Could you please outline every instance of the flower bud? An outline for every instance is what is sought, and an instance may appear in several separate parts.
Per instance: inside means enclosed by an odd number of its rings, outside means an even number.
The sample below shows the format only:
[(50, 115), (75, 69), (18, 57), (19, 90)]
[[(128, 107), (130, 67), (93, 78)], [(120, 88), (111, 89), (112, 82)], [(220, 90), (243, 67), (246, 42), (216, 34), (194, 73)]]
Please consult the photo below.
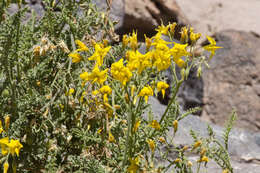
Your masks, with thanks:
[(111, 132), (109, 132), (109, 139), (108, 137), (109, 142), (112, 142), (110, 143), (115, 142), (115, 139)]
[(207, 151), (206, 148), (203, 147), (200, 152), (201, 157), (205, 155), (206, 151)]
[(7, 131), (9, 129), (10, 123), (10, 116), (8, 114), (5, 118), (5, 130)]
[(4, 173), (7, 173), (8, 171), (9, 165), (7, 161), (6, 161), (3, 166), (4, 166)]
[(193, 165), (191, 161), (188, 161), (187, 164), (188, 167), (192, 167), (192, 165)]
[(193, 147), (195, 149), (199, 147), (202, 143), (202, 141), (200, 140), (196, 142)]
[(170, 31), (172, 34), (173, 36), (175, 32), (175, 28), (177, 24), (176, 22), (175, 22), (171, 24), (170, 27)]
[(178, 158), (174, 160), (174, 163), (180, 163), (182, 160), (179, 158)]
[(182, 151), (184, 151), (188, 150), (189, 146), (185, 145), (182, 149)]
[(129, 40), (129, 39), (127, 35), (125, 35), (127, 34), (123, 35), (122, 44), (124, 49), (128, 44)]
[(165, 139), (163, 138), (165, 137), (159, 137), (159, 141), (162, 143), (166, 143)]
[(176, 120), (173, 121), (174, 133), (176, 133), (178, 129), (178, 121)]
[(227, 169), (225, 169), (221, 172), (224, 173), (229, 173), (229, 170)]

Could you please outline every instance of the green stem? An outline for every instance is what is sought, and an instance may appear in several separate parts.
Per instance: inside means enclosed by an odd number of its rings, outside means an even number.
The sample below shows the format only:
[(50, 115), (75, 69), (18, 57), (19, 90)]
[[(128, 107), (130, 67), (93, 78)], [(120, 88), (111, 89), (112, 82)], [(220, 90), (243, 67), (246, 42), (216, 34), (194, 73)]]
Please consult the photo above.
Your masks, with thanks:
[(125, 167), (127, 160), (128, 151), (130, 140), (131, 126), (131, 122), (130, 124), (131, 120), (131, 113), (129, 113), (128, 116), (128, 122), (127, 137), (125, 147), (124, 156), (123, 167)]
[(180, 87), (183, 81), (184, 80), (181, 80), (177, 82), (177, 85), (172, 97), (169, 104), (168, 105), (166, 109), (159, 122), (160, 126), (161, 124), (169, 110), (169, 109), (175, 100), (176, 97)]
[(201, 163), (198, 163), (197, 172), (198, 173), (199, 173), (200, 169)]

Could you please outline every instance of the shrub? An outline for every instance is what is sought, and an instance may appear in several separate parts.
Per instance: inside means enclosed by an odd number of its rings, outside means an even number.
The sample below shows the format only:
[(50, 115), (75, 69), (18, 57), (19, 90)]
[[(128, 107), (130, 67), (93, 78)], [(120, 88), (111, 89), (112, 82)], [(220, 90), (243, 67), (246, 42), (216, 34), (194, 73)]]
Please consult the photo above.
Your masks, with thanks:
[[(206, 164), (210, 159), (214, 160), (227, 172), (232, 171), (227, 150), (228, 137), (235, 115), (233, 114), (224, 136), (225, 141), (224, 145), (215, 138), (213, 130), (208, 126), (209, 138), (201, 138), (192, 130), (191, 134), (194, 139), (194, 144), (182, 147), (174, 144), (174, 140), (167, 138), (167, 132), (173, 128), (174, 134), (178, 132), (178, 122), (190, 114), (195, 112), (200, 108), (194, 108), (182, 113), (177, 100), (177, 94), (181, 85), (187, 78), (191, 68), (197, 68), (200, 77), (203, 65), (208, 66), (208, 62), (219, 48), (213, 38), (208, 37), (210, 44), (203, 48), (211, 53), (209, 60), (206, 56), (195, 56), (196, 43), (202, 34), (194, 33), (192, 28), (183, 27), (181, 33), (181, 39), (178, 43), (173, 37), (175, 30), (176, 22), (165, 26), (163, 24), (156, 29), (157, 34), (151, 38), (145, 37), (146, 51), (141, 53), (138, 49), (140, 45), (137, 40), (137, 31), (123, 37), (122, 42), (118, 42), (118, 37), (114, 32), (114, 24), (108, 17), (108, 12), (99, 12), (90, 0), (77, 1), (73, 0), (62, 1), (44, 0), (46, 10), (43, 17), (38, 20), (34, 12), (26, 22), (24, 15), (28, 10), (21, 0), (17, 2), (19, 7), (18, 11), (12, 15), (5, 13), (10, 1), (5, 0), (1, 2), (0, 37), (0, 100), (1, 110), (0, 130), (1, 160), (4, 171), (11, 170), (21, 172), (156, 172), (165, 172), (171, 168), (179, 172), (192, 172), (192, 162), (188, 160), (187, 154), (193, 152), (198, 154), (197, 167), (198, 173), (201, 165)], [(160, 119), (156, 119), (149, 103), (149, 97), (160, 94), (164, 97), (165, 91), (171, 87), (171, 98), (167, 107)], [(167, 69), (171, 69), (174, 79), (172, 85), (167, 84), (165, 73)], [(167, 165), (161, 166), (154, 163), (156, 155), (167, 161)], [(171, 151), (175, 151), (179, 157), (172, 159), (168, 156)], [(167, 151), (163, 153), (159, 148), (166, 145)], [(171, 41), (162, 40), (162, 35), (167, 36)], [(177, 67), (181, 72), (179, 76), (176, 71)]]

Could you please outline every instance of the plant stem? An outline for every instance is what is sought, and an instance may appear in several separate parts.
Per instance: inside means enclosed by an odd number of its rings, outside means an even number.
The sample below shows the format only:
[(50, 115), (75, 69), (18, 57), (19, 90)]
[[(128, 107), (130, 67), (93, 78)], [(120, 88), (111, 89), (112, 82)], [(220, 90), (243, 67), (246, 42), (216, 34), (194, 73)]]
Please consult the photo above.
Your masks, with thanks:
[(159, 122), (160, 126), (161, 124), (164, 119), (164, 118), (168, 112), (170, 107), (173, 103), (174, 102), (180, 87), (183, 81), (184, 80), (181, 80), (177, 82), (177, 85), (172, 97), (169, 104), (168, 105), (166, 109)]

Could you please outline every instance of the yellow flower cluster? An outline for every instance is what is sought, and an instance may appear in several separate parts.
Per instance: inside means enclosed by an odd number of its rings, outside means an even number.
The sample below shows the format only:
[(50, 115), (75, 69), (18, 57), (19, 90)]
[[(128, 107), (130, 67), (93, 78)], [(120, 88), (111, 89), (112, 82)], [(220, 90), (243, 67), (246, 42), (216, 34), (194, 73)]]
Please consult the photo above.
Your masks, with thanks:
[(105, 56), (106, 56), (109, 51), (111, 47), (111, 46), (106, 47), (102, 44), (101, 43), (97, 43), (96, 45), (95, 43), (95, 52), (92, 56), (87, 59), (90, 60), (95, 60), (98, 66), (102, 66), (103, 64), (103, 60)]
[[(163, 24), (156, 29), (157, 34), (151, 38), (145, 37), (146, 49), (146, 53), (140, 53), (138, 50), (137, 32), (133, 32), (130, 36), (124, 34), (122, 42), (123, 48), (126, 49), (125, 58), (121, 58), (119, 61), (112, 63), (111, 68), (102, 70), (103, 60), (111, 48), (111, 46), (107, 46), (107, 43), (93, 43), (95, 53), (87, 59), (91, 61), (95, 61), (95, 65), (91, 72), (84, 72), (80, 74), (80, 77), (83, 81), (83, 86), (86, 82), (97, 83), (102, 86), (107, 79), (109, 74), (114, 79), (120, 82), (124, 87), (131, 80), (135, 72), (140, 75), (148, 68), (155, 70), (158, 72), (168, 69), (173, 61), (179, 68), (186, 68), (189, 58), (192, 54), (187, 50), (188, 46), (188, 41), (190, 40), (193, 46), (202, 35), (199, 33), (194, 33), (194, 29), (185, 27), (181, 28), (181, 43), (172, 42), (168, 42), (162, 39), (162, 35), (170, 36), (174, 34), (176, 25), (175, 23), (164, 26)], [(83, 42), (76, 40), (75, 42), (79, 48), (74, 52), (70, 53), (69, 55), (74, 63), (80, 62), (82, 58), (78, 52), (90, 51), (89, 49)], [(146, 104), (148, 101), (148, 97), (153, 95), (153, 89), (149, 86), (142, 88), (138, 95), (140, 97), (144, 97)], [(214, 54), (216, 49), (221, 48), (216, 45), (215, 39), (207, 37), (210, 42), (210, 45), (204, 47), (204, 49), (211, 52), (211, 58)], [(162, 92), (163, 98), (165, 95), (165, 90), (170, 86), (166, 83), (161, 81), (157, 83), (157, 91)], [(104, 94), (104, 101), (107, 101), (107, 94)], [(133, 98), (133, 93), (131, 88), (131, 95)], [(169, 45), (173, 45), (172, 49)]]
[(110, 95), (112, 93), (112, 89), (107, 85), (104, 86), (99, 89), (99, 91), (102, 95), (103, 93), (103, 98), (104, 102), (108, 102), (107, 94), (108, 95)]
[(20, 140), (15, 140), (11, 139), (10, 142), (8, 137), (6, 137), (1, 139), (0, 138), (0, 143), (1, 147), (2, 155), (8, 155), (6, 154), (11, 153), (14, 157), (15, 152), (18, 157), (19, 155), (20, 149), (24, 146), (18, 141)]
[(127, 82), (131, 79), (132, 75), (132, 74), (128, 67), (125, 67), (123, 63), (123, 59), (120, 59), (119, 61), (112, 64), (111, 69), (111, 73), (114, 79), (118, 80), (123, 84), (121, 85), (126, 85)]
[(2, 125), (2, 121), (0, 121), (0, 135), (4, 130), (4, 129)]
[(129, 173), (136, 173), (138, 171), (139, 167), (139, 157), (137, 157), (133, 159), (130, 159), (130, 165), (127, 170)]
[(85, 82), (90, 81), (93, 83), (97, 82), (98, 83), (101, 85), (107, 80), (107, 73), (108, 69), (106, 69), (102, 71), (101, 72), (98, 66), (99, 65), (96, 65), (92, 71), (91, 73), (85, 72), (84, 72), (80, 74), (80, 78)]
[(211, 37), (207, 36), (207, 38), (210, 43), (209, 45), (203, 47), (204, 49), (210, 52), (211, 52), (210, 59), (209, 57), (210, 61), (215, 54), (215, 50), (220, 49), (218, 48), (222, 48), (223, 47), (216, 46), (216, 41)]
[(159, 93), (161, 90), (163, 97), (163, 99), (165, 95), (165, 91), (168, 87), (169, 89), (169, 85), (166, 83), (162, 81), (161, 81), (157, 83), (157, 89)]
[(149, 96), (153, 96), (153, 89), (149, 86), (145, 87), (140, 91), (141, 92), (137, 95), (143, 97), (144, 97), (146, 104), (148, 102), (148, 98)]
[(149, 126), (157, 130), (160, 130), (160, 124), (155, 120), (153, 120), (150, 124)]
[[(92, 46), (94, 53), (88, 57), (88, 61), (94, 61), (92, 69), (81, 73), (80, 77), (83, 81), (83, 86), (88, 82), (92, 84), (98, 84), (92, 86), (92, 95), (96, 95), (103, 96), (103, 104), (108, 113), (107, 123), (110, 123), (109, 117), (117, 114), (114, 103), (119, 101), (114, 99), (114, 96), (120, 95), (120, 98), (125, 101), (125, 104), (130, 105), (129, 109), (137, 109), (133, 112), (141, 111), (143, 102), (148, 103), (149, 97), (154, 95), (154, 92), (161, 92), (164, 99), (166, 90), (170, 86), (164, 81), (159, 81), (164, 78), (160, 76), (161, 72), (168, 69), (172, 66), (175, 71), (175, 66), (179, 67), (186, 74), (192, 66), (197, 64), (193, 60), (199, 60), (199, 58), (193, 56), (194, 47), (201, 35), (200, 33), (195, 33), (193, 28), (182, 27), (180, 34), (181, 34), (180, 42), (166, 41), (162, 38), (163, 35), (171, 37), (175, 32), (176, 23), (165, 26), (163, 24), (156, 29), (157, 34), (150, 38), (145, 35), (146, 52), (142, 53), (138, 49), (137, 32), (133, 32), (132, 34), (123, 36), (122, 41), (123, 57), (117, 61), (112, 63), (110, 68), (106, 68), (107, 63), (112, 61), (104, 61), (104, 60), (111, 48), (106, 40), (102, 43), (97, 43), (93, 41)], [(161, 123), (163, 119), (158, 122), (155, 120), (146, 121), (147, 126), (143, 126), (144, 121), (134, 114), (123, 122), (131, 124), (128, 128), (127, 132), (130, 139), (137, 134), (139, 126), (146, 127), (153, 130), (154, 134), (159, 133), (164, 126)], [(131, 147), (135, 143), (129, 142), (129, 151), (125, 151), (124, 165), (128, 158), (130, 158), (130, 164), (128, 168), (128, 172), (134, 173), (139, 170), (139, 159), (136, 155), (127, 153), (132, 153)], [(69, 54), (73, 63), (78, 63), (83, 59), (80, 52), (89, 52), (89, 49), (82, 41), (76, 40), (75, 42), (78, 47), (75, 51)], [(167, 140), (161, 137), (150, 136), (146, 138), (147, 145), (153, 154), (156, 148), (156, 140), (164, 144)], [(210, 45), (202, 47), (211, 53), (210, 60), (215, 53), (215, 49), (222, 48), (217, 46), (215, 40), (208, 36)], [(118, 142), (109, 129), (114, 127), (107, 124), (107, 131), (108, 141), (113, 145)], [(206, 151), (202, 150), (200, 159), (197, 162), (208, 162), (209, 160), (206, 155)], [(192, 150), (201, 149), (203, 145), (199, 139), (193, 146)], [(172, 124), (175, 134), (178, 129), (178, 120), (174, 120)], [(173, 162), (177, 164), (187, 162), (178, 158)], [(69, 97), (75, 92), (72, 87), (67, 93)], [(159, 74), (154, 81), (150, 81), (150, 77), (155, 74)], [(179, 86), (184, 78), (180, 82), (175, 72), (173, 71)], [(112, 94), (112, 100), (110, 103), (108, 97)], [(104, 127), (100, 127), (97, 133), (100, 133)], [(186, 147), (182, 152), (184, 152), (190, 148)], [(111, 55), (114, 60), (118, 58)], [(82, 94), (81, 100), (83, 101), (84, 95)], [(18, 146), (16, 153), (20, 150)], [(113, 88), (113, 95), (111, 86)]]
[(74, 52), (73, 52), (68, 55), (71, 59), (72, 57), (72, 62), (75, 63), (77, 63), (81, 61), (82, 57), (78, 52), (85, 52), (83, 51), (87, 52), (89, 50), (87, 46), (82, 42), (80, 40), (76, 40), (75, 42), (79, 48)]
[(141, 74), (147, 67), (151, 67), (152, 66), (151, 59), (152, 58), (150, 52), (146, 53), (147, 54), (142, 54), (137, 50), (135, 51), (129, 51), (125, 54), (127, 54), (126, 57), (128, 61), (127, 67), (132, 71), (137, 70), (138, 70), (138, 74)]

